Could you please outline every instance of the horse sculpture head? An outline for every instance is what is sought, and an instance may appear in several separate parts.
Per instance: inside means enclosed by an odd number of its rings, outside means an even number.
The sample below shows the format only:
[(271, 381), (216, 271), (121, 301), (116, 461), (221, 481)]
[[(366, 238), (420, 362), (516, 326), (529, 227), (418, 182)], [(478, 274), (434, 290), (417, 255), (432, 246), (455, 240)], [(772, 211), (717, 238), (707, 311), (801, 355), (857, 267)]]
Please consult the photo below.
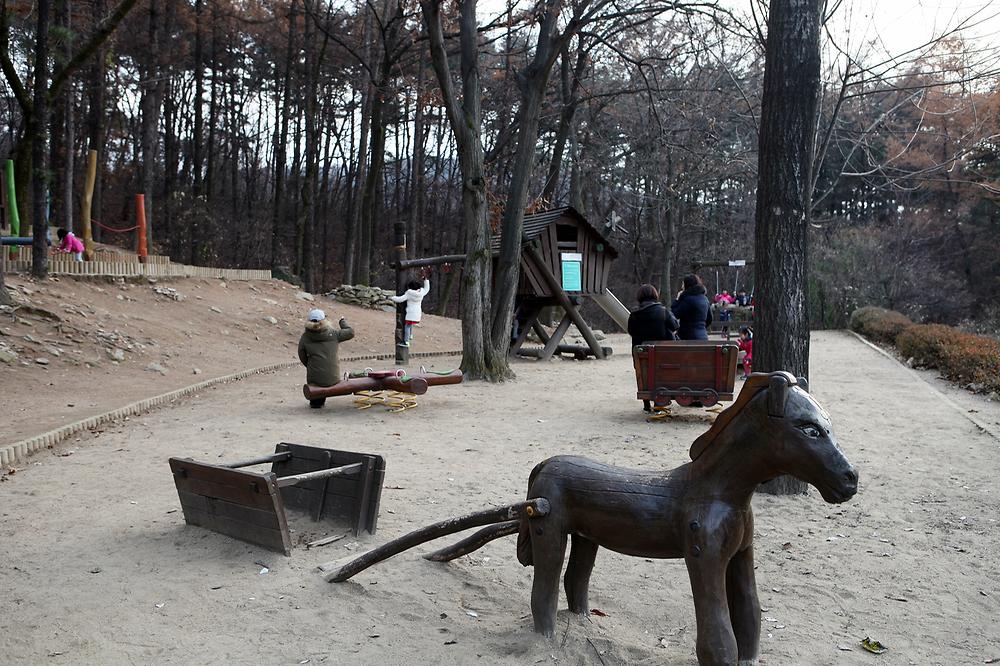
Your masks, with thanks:
[(710, 430), (696, 440), (690, 450), (693, 461), (727, 429), (744, 431), (761, 445), (760, 455), (767, 466), (770, 479), (785, 474), (791, 475), (817, 488), (826, 502), (839, 503), (849, 500), (857, 491), (858, 473), (845, 456), (833, 434), (829, 415), (809, 393), (805, 378), (796, 378), (787, 372), (753, 373), (735, 403), (718, 417)]

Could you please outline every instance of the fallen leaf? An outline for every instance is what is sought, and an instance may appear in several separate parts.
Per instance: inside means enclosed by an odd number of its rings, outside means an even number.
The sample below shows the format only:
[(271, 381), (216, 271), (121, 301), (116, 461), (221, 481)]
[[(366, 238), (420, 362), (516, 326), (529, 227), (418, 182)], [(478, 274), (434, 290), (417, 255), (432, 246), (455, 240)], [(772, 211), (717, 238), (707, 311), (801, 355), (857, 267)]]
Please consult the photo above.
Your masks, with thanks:
[(597, 608), (594, 608), (590, 611), (592, 615), (594, 615), (602, 617), (608, 617), (607, 613)]
[(889, 649), (878, 641), (866, 636), (860, 643), (863, 648), (868, 651), (875, 654), (881, 654), (887, 651)]

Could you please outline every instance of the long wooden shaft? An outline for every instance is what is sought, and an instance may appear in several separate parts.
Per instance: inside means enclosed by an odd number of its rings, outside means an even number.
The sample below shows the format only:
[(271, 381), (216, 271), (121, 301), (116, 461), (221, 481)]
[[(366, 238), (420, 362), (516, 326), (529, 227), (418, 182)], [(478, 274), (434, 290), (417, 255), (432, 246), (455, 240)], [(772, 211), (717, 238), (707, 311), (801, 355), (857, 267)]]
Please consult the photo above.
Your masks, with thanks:
[(477, 550), (486, 544), (496, 539), (515, 534), (519, 531), (520, 521), (514, 520), (490, 526), (476, 532), (472, 535), (451, 545), (423, 556), (426, 560), (441, 562), (447, 562)]
[(233, 462), (229, 463), (221, 463), (219, 466), (233, 469), (271, 462), (283, 461), (289, 459), (292, 455), (290, 451), (281, 452)]
[(550, 290), (577, 327), (592, 350), (596, 358), (601, 359), (605, 358), (603, 350), (589, 326), (579, 313), (577, 309), (570, 300), (559, 281), (554, 275), (535, 248), (530, 244), (526, 244), (523, 248), (523, 252), (535, 265), (536, 271), (540, 274)]
[(343, 475), (358, 471), (362, 468), (362, 463), (355, 463), (353, 464), (294, 475), (290, 475), (277, 478), (276, 483), (279, 488), (294, 485), (306, 481), (329, 478), (335, 476)]
[(328, 582), (342, 582), (362, 571), (394, 555), (431, 540), (470, 528), (500, 522), (507, 522), (519, 519), (523, 516), (545, 516), (549, 511), (549, 502), (544, 498), (536, 498), (527, 501), (453, 518), (424, 527), (391, 541), (356, 558), (345, 562), (341, 560), (329, 562), (319, 566), (320, 570), (324, 572), (324, 579)]
[(461, 254), (456, 255), (448, 255), (424, 258), (405, 259), (397, 261), (397, 269), (402, 270), (413, 268), (418, 268), (449, 263), (465, 263), (467, 255)]

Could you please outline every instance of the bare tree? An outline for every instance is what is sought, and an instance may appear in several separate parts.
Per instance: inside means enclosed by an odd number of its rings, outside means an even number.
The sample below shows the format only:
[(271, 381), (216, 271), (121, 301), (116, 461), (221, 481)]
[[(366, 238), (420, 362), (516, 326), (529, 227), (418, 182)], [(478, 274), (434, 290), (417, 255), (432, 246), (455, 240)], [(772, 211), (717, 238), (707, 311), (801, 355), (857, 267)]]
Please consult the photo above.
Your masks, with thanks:
[(460, 59), (462, 90), (461, 99), (456, 93), (446, 51), (440, 12), (442, 0), (420, 0), (429, 41), (432, 65), (436, 75), (451, 128), (457, 145), (462, 178), (462, 196), (466, 259), (462, 279), (462, 318), (463, 352), (462, 369), (470, 378), (497, 381), (511, 377), (505, 351), (498, 353), (490, 338), (491, 257), (482, 138), (482, 122), (477, 11), (477, 0), (461, 0), (460, 5)]
[[(757, 307), (754, 369), (766, 372), (784, 370), (808, 378), (809, 363), (808, 270), (808, 232), (811, 206), (813, 153), (820, 84), (820, 59), (819, 36), (822, 0), (770, 0), (759, 140), (755, 241), (755, 265)], [(804, 492), (805, 484), (790, 477), (782, 477), (766, 485), (770, 492), (781, 494)]]

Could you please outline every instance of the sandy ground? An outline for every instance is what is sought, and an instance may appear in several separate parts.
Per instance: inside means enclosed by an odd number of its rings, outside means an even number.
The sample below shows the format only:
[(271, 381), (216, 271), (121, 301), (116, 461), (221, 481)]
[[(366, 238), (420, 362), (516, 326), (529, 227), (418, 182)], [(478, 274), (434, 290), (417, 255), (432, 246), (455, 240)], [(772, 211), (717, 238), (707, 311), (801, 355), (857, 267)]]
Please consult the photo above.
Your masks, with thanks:
[[(324, 410), (309, 410), (298, 393), (301, 372), (282, 372), (208, 390), (182, 403), (58, 446), (0, 483), (0, 654), (7, 663), (544, 664), (694, 664), (695, 627), (690, 588), (683, 562), (632, 558), (601, 550), (592, 579), (590, 606), (607, 614), (581, 619), (560, 610), (558, 637), (551, 642), (532, 634), (529, 601), (531, 571), (516, 563), (513, 539), (503, 539), (449, 565), (420, 559), (440, 541), (403, 554), (338, 585), (324, 583), (315, 565), (356, 553), (438, 519), (521, 499), (531, 466), (555, 453), (575, 453), (630, 466), (667, 469), (686, 461), (690, 443), (707, 425), (699, 412), (686, 410), (670, 423), (648, 423), (634, 398), (634, 377), (621, 338), (611, 361), (518, 362), (516, 383), (432, 388), (411, 412), (355, 411), (348, 399), (330, 400)], [(981, 664), (1000, 655), (998, 523), (1000, 516), (998, 442), (977, 429), (911, 373), (842, 332), (815, 334), (812, 363), (813, 393), (830, 412), (843, 449), (861, 472), (860, 493), (848, 504), (827, 506), (813, 489), (806, 497), (755, 497), (757, 576), (763, 606), (761, 664)], [(383, 454), (388, 469), (377, 534), (312, 549), (299, 545), (288, 558), (185, 524), (165, 459), (174, 455), (214, 461), (265, 453), (281, 440)], [(343, 528), (296, 521), (293, 540), (343, 532)], [(1000, 423), (998, 405), (962, 395), (990, 422)], [(857, 645), (867, 635), (890, 649), (876, 658)], [(436, 359), (438, 369), (455, 365), (454, 359)]]
[[(6, 276), (17, 299), (48, 314), (18, 310), (12, 315), (0, 314), (0, 348), (14, 349), (18, 359), (0, 364), (0, 410), (4, 422), (0, 445), (7, 444), (140, 400), (215, 377), (283, 361), (296, 361), (296, 347), (307, 312), (314, 307), (322, 307), (333, 321), (344, 315), (355, 329), (356, 338), (343, 346), (342, 357), (393, 352), (393, 314), (338, 303), (319, 295), (311, 302), (298, 298), (299, 288), (279, 281), (224, 281), (216, 279), (178, 279), (136, 280), (53, 278), (41, 282), (18, 276)], [(461, 350), (460, 322), (425, 314), (412, 350)], [(181, 301), (155, 293), (155, 289), (174, 289)], [(121, 362), (111, 358), (114, 351), (119, 350)]]

